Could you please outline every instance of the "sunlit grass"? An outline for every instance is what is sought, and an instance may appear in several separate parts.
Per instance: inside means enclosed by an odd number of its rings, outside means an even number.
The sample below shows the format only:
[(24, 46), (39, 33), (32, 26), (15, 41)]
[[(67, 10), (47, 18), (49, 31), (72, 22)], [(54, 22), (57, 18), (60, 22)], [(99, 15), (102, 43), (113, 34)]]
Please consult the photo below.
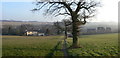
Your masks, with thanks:
[[(3, 51), (2, 55), (5, 56), (64, 56), (63, 50), (62, 52), (61, 50), (63, 46), (62, 46), (64, 41), (63, 40), (63, 36), (3, 36), (2, 43)], [(71, 56), (117, 56), (118, 54), (118, 35), (117, 33), (115, 34), (106, 34), (90, 35), (81, 35), (79, 38), (79, 46), (83, 47), (82, 48), (72, 49), (68, 49), (68, 55)], [(72, 43), (72, 38), (68, 38), (67, 41), (67, 47), (71, 47), (70, 46)]]
[[(100, 35), (85, 35), (80, 38), (79, 39), (79, 45), (83, 48), (73, 49), (69, 49), (69, 54), (73, 56), (75, 55), (76, 56), (117, 56), (118, 54), (118, 34), (102, 34)], [(72, 42), (72, 39), (70, 38), (66, 40), (70, 43), (68, 45), (70, 46)]]
[(1, 55), (6, 56), (48, 56), (49, 52), (50, 54), (53, 48), (54, 49), (55, 46), (57, 45), (58, 41), (62, 40), (62, 36), (45, 36), (47, 37), (43, 36), (44, 37), (40, 36), (42, 37), (38, 36), (39, 37), (35, 36), (37, 37), (33, 36), (3, 36), (3, 54)]

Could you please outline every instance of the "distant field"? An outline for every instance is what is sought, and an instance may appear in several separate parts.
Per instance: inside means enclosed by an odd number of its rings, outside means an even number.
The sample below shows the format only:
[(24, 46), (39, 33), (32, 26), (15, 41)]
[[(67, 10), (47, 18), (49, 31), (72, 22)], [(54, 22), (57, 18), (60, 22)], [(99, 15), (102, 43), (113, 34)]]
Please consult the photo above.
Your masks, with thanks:
[[(3, 44), (2, 49), (3, 47), (2, 55), (5, 56), (64, 56), (64, 53), (61, 51), (62, 47), (63, 40), (63, 36), (42, 36), (44, 37), (40, 36), (37, 37), (33, 36), (3, 36), (3, 39), (2, 40)], [(69, 49), (67, 50), (68, 54), (68, 55), (73, 56), (114, 56), (118, 55), (118, 34), (100, 34), (98, 35), (82, 35), (79, 39), (79, 45), (83, 47), (81, 48), (73, 49)], [(67, 41), (67, 47), (69, 47), (72, 43), (72, 38), (68, 38)]]

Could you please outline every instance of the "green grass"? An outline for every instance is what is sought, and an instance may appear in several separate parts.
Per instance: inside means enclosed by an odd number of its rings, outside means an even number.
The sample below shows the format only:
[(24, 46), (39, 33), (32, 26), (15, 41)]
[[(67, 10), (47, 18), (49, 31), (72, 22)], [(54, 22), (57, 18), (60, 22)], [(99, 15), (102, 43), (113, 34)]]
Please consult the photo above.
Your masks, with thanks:
[[(118, 34), (102, 34), (98, 35), (85, 35), (80, 37), (79, 40), (79, 46), (83, 47), (81, 48), (74, 49), (70, 49), (68, 50), (69, 54), (69, 55), (74, 56), (117, 56), (118, 54)], [(70, 43), (68, 45), (69, 47), (72, 43), (72, 39), (70, 38), (66, 40)]]
[[(3, 36), (2, 43), (2, 49), (3, 47), (2, 54), (4, 56), (64, 56), (63, 52), (61, 51), (63, 42), (63, 36)], [(68, 49), (68, 54), (71, 56), (117, 56), (118, 54), (118, 34), (100, 34), (96, 35), (84, 35), (80, 36), (79, 41), (79, 45), (83, 47), (82, 48), (72, 49)], [(69, 47), (72, 43), (72, 38), (68, 38), (67, 40), (68, 44), (67, 42), (67, 47)]]
[(0, 36), (0, 57), (2, 57), (2, 38), (1, 40), (2, 36)]
[(63, 39), (62, 38), (61, 36), (42, 36), (44, 37), (40, 36), (42, 37), (38, 36), (39, 37), (31, 36), (3, 36), (3, 41), (2, 39), (3, 45), (3, 51), (2, 55), (5, 56), (47, 56), (56, 55), (57, 57), (56, 52), (60, 53), (58, 54), (63, 54), (61, 52), (55, 51), (54, 50), (54, 49), (58, 49), (58, 42)]

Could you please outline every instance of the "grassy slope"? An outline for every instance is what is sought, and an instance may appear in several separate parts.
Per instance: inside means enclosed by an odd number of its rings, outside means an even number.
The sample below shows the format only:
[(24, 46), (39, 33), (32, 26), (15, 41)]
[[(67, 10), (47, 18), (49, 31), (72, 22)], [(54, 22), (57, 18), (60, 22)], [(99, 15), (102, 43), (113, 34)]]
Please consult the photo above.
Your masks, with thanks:
[[(116, 56), (118, 53), (118, 34), (102, 34), (98, 35), (88, 35), (82, 36), (79, 40), (79, 45), (83, 47), (82, 48), (74, 49), (72, 49), (68, 50), (69, 54), (69, 55), (76, 56)], [(69, 38), (67, 41), (69, 42), (69, 47), (71, 45), (72, 41), (73, 40)]]

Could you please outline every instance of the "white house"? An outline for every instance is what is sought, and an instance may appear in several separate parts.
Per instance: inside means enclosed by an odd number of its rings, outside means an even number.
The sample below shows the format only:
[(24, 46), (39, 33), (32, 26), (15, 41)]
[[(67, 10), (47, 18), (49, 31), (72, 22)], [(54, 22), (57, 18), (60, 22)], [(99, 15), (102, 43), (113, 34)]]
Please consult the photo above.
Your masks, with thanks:
[(26, 34), (28, 36), (37, 36), (38, 34), (38, 32), (36, 31), (27, 31)]

